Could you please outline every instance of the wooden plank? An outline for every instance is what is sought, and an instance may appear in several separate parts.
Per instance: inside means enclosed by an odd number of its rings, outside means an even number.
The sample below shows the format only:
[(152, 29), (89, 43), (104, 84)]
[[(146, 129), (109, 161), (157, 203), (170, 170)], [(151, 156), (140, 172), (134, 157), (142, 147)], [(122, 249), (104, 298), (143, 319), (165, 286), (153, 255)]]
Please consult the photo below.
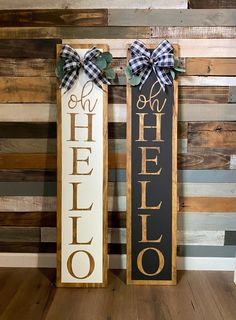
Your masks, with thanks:
[(30, 0), (23, 0), (19, 3), (17, 0), (13, 0), (9, 3), (5, 0), (0, 0), (1, 9), (66, 9), (64, 8), (72, 9), (79, 9), (102, 8), (119, 8), (123, 7), (128, 8), (141, 8), (139, 9), (150, 8), (161, 9), (172, 8), (187, 9), (187, 0), (170, 0), (167, 5), (166, 0), (160, 0), (157, 2), (154, 0), (130, 0), (127, 4), (127, 0), (120, 0), (113, 2), (113, 1), (108, 3), (106, 0), (80, 0), (79, 2), (76, 0), (71, 0), (67, 1), (66, 6), (64, 0), (51, 1), (41, 0), (37, 0), (37, 2), (30, 2)]
[(136, 9), (137, 10), (127, 9), (108, 9), (108, 26), (130, 26), (134, 25), (141, 26), (203, 26), (235, 26), (235, 16), (236, 10), (234, 9), (229, 10), (225, 9), (200, 9), (192, 11), (193, 10), (177, 10), (171, 9), (159, 11), (154, 9), (152, 10), (147, 9), (142, 10)]
[(228, 102), (231, 103), (236, 102), (236, 87), (231, 87), (230, 89), (229, 87), (229, 91)]
[(234, 39), (235, 37), (236, 27), (232, 26), (233, 27), (223, 27), (219, 26), (209, 27), (204, 26), (202, 27), (191, 27), (187, 26), (183, 27), (161, 27), (163, 26), (158, 27), (153, 26), (152, 28), (151, 26), (151, 37), (153, 38), (157, 38), (161, 39), (165, 38), (170, 39)]
[(225, 238), (224, 245), (236, 246), (236, 231), (226, 231), (225, 234)]
[(15, 153), (8, 154), (10, 153), (6, 154), (0, 154), (0, 169), (36, 169), (34, 168), (41, 169), (56, 169), (56, 154), (28, 154)]
[[(0, 123), (0, 137), (3, 138), (10, 139), (14, 138), (23, 139), (41, 139), (46, 138), (51, 139), (56, 138), (56, 123), (33, 123), (17, 122), (19, 123), (7, 122), (4, 122)], [(114, 126), (112, 123), (111, 125), (112, 129)]]
[(220, 198), (212, 197), (180, 197), (179, 202), (179, 211), (182, 212), (231, 212), (235, 212), (236, 204), (236, 198), (228, 197), (218, 197)]
[(52, 243), (28, 242), (0, 242), (0, 252), (14, 252), (18, 253), (22, 252), (29, 253), (38, 253), (42, 252), (47, 253), (55, 253), (56, 251), (56, 243)]
[(18, 27), (51, 26), (75, 26), (79, 27), (84, 26), (107, 26), (107, 15), (108, 13), (106, 9), (73, 9), (73, 10), (66, 8), (67, 9), (47, 10), (40, 9), (38, 10), (30, 10), (32, 9), (24, 10), (0, 10), (0, 27)]
[(230, 76), (230, 75), (234, 76), (236, 72), (236, 59), (232, 58), (227, 59), (223, 58), (186, 58), (185, 61), (185, 67), (186, 71), (185, 75), (203, 75), (214, 76), (225, 75)]
[(55, 76), (55, 59), (31, 59), (23, 58), (25, 59), (13, 58), (0, 58), (0, 76), (11, 77), (21, 77), (25, 76), (34, 77), (42, 77)]
[(9, 170), (5, 169), (1, 169), (0, 172), (0, 181), (2, 182), (11, 181), (9, 182), (24, 181), (44, 181), (42, 182), (51, 181), (56, 181), (56, 170), (43, 170), (39, 169), (35, 170), (25, 169), (11, 169)]
[[(231, 183), (236, 183), (236, 170), (183, 170), (179, 170), (178, 173), (178, 182), (191, 183), (226, 183), (224, 182)], [(118, 177), (120, 173), (120, 178), (122, 178), (122, 174), (121, 170), (115, 173)]]
[(1, 226), (0, 229), (0, 242), (40, 242), (41, 236), (40, 232), (40, 228), (36, 227), (26, 227), (28, 228), (22, 227), (11, 227)]
[[(181, 87), (182, 86), (200, 86), (198, 87), (207, 86), (235, 86), (236, 84), (236, 82), (235, 77), (216, 77), (210, 76), (212, 77), (198, 76), (200, 77), (192, 76), (181, 76), (178, 81)], [(235, 73), (236, 71), (236, 67), (232, 68), (232, 72)]]
[(191, 183), (187, 182), (185, 183), (178, 183), (178, 194), (179, 196), (192, 197), (198, 196), (203, 197), (236, 197), (236, 183), (227, 183), (229, 182), (221, 183)]
[[(116, 38), (149, 38), (151, 34), (150, 27), (137, 27), (134, 26), (130, 27), (78, 27), (16, 27), (0, 28), (0, 39), (51, 39), (58, 38), (65, 39), (63, 38), (80, 39), (86, 39), (90, 38), (94, 39), (107, 38), (105, 39)], [(96, 39), (96, 43), (98, 42)]]
[(8, 226), (27, 227), (55, 227), (56, 225), (56, 212), (0, 212), (0, 225), (3, 226)]
[(61, 43), (61, 39), (43, 39), (41, 40), (37, 39), (28, 41), (26, 40), (19, 40), (0, 40), (0, 58), (31, 58), (29, 59), (38, 58), (44, 59), (50, 58), (52, 59), (56, 57), (56, 44)]
[(213, 230), (211, 231), (217, 230), (221, 231), (230, 230), (236, 230), (236, 212), (232, 213), (223, 213), (213, 212), (203, 213), (196, 212), (192, 213), (182, 214), (180, 212), (178, 215), (178, 230)]
[(27, 102), (43, 103), (55, 102), (56, 96), (56, 81), (54, 77), (0, 77), (0, 88), (1, 92), (0, 97), (2, 103)]
[(46, 153), (50, 154), (52, 153), (56, 153), (56, 139), (21, 139), (15, 138), (14, 140), (13, 138), (9, 139), (3, 138), (2, 140), (0, 137), (0, 154), (3, 153)]
[(209, 154), (196, 153), (190, 154), (192, 153), (186, 153), (184, 154), (178, 154), (178, 169), (189, 169), (187, 170), (196, 169), (229, 169), (230, 167), (230, 157), (226, 155), (220, 154), (214, 154), (209, 153)]
[(1, 196), (0, 199), (1, 199), (0, 204), (0, 211), (3, 212), (18, 212), (16, 211), (25, 212), (38, 212), (42, 211), (51, 212), (55, 212), (56, 210), (56, 198), (54, 197), (48, 197), (32, 196), (34, 197), (26, 196), (15, 196), (11, 197), (7, 196)]
[(236, 154), (236, 122), (221, 122), (199, 123), (194, 123), (190, 122), (188, 129), (188, 152), (202, 152), (211, 151), (223, 153), (228, 154)]
[(187, 257), (226, 257), (224, 258), (231, 257), (235, 257), (235, 250), (236, 248), (232, 246), (190, 246), (187, 245), (183, 246), (178, 246), (178, 253), (177, 251), (178, 256)]
[[(56, 182), (45, 182), (47, 181), (39, 182), (32, 181), (30, 182), (11, 182), (7, 181), (9, 182), (0, 182), (0, 195), (4, 196), (4, 195), (8, 196), (12, 195), (21, 196), (56, 196), (57, 193)], [(120, 190), (120, 186), (117, 185), (115, 189)]]
[(190, 0), (189, 3), (189, 7), (192, 9), (215, 9), (219, 8), (224, 9), (232, 9), (236, 8), (236, 1), (234, 0), (210, 0), (206, 1), (202, 0)]
[[(179, 46), (180, 51), (179, 54), (180, 57), (203, 57), (201, 58), (208, 57), (225, 57), (229, 57), (236, 58), (236, 43), (229, 39), (172, 39), (171, 42)], [(103, 44), (108, 44), (113, 57), (126, 57), (127, 46), (131, 44), (135, 39), (106, 39), (99, 39), (99, 43)], [(150, 44), (158, 45), (159, 41), (156, 39), (144, 39), (138, 38), (141, 40), (147, 45), (152, 45)], [(77, 40), (67, 38), (69, 39), (63, 39), (61, 43), (70, 44), (76, 43)], [(86, 44), (98, 41), (95, 39), (81, 39), (79, 43), (84, 43)]]

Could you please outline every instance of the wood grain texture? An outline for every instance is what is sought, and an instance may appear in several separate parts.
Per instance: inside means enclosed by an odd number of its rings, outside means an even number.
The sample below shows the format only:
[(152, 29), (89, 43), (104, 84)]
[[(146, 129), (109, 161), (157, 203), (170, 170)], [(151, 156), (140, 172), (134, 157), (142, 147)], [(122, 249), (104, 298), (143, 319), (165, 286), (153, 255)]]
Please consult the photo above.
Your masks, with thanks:
[(5, 153), (7, 154), (0, 154), (0, 169), (33, 169), (37, 168), (38, 169), (56, 169), (56, 154), (26, 154), (28, 153), (23, 154), (19, 153), (15, 154), (13, 153), (9, 154)]
[(235, 212), (236, 199), (234, 198), (222, 197), (218, 198), (214, 197), (186, 197), (184, 198), (180, 197), (179, 202), (179, 211), (182, 212)]
[(30, 0), (22, 0), (20, 4), (17, 0), (11, 0), (11, 3), (9, 3), (5, 0), (1, 0), (0, 3), (2, 9), (81, 9), (104, 8), (119, 8), (123, 7), (130, 8), (141, 8), (139, 9), (148, 8), (154, 8), (158, 9), (171, 8), (176, 9), (174, 8), (187, 9), (187, 0), (170, 0), (167, 5), (166, 0), (160, 0), (157, 2), (154, 0), (130, 0), (127, 4), (127, 0), (120, 0), (113, 2), (113, 1), (108, 3), (106, 0), (80, 0), (79, 2), (76, 0), (61, 0), (53, 1), (39, 0), (35, 3), (30, 2)]
[(18, 39), (11, 40), (0, 40), (0, 58), (31, 58), (29, 59), (38, 58), (43, 59), (52, 58), (56, 58), (56, 44), (61, 43), (61, 39), (35, 39), (30, 41)]
[(56, 170), (46, 170), (38, 169), (34, 170), (30, 169), (1, 169), (0, 172), (0, 181), (2, 182), (11, 181), (9, 182), (26, 181), (39, 181), (43, 182), (50, 181), (56, 181)]
[(56, 153), (56, 139), (24, 139), (14, 138), (10, 139), (6, 138), (0, 138), (0, 154), (3, 153), (35, 153), (40, 154), (38, 153), (43, 153), (47, 154)]
[(214, 76), (225, 75), (230, 76), (230, 75), (234, 76), (236, 72), (236, 59), (232, 58), (227, 59), (221, 58), (188, 58), (186, 59), (185, 60), (185, 67), (186, 71), (185, 75), (201, 75)]
[(0, 225), (3, 226), (9, 226), (28, 227), (55, 227), (56, 225), (56, 212), (0, 212)]
[(221, 153), (232, 154), (236, 153), (236, 122), (218, 122), (198, 123), (194, 123), (190, 122), (188, 128), (188, 152), (201, 152), (212, 151)]
[(191, 153), (187, 153), (185, 154), (178, 154), (178, 169), (182, 169), (191, 170), (195, 169), (199, 170), (206, 169), (229, 169), (230, 167), (230, 157), (226, 155), (222, 154), (214, 153)]
[(30, 9), (26, 10), (0, 10), (0, 27), (12, 27), (19, 26), (17, 27), (52, 26), (91, 26), (107, 26), (107, 10), (103, 9), (88, 9), (90, 10), (82, 9), (72, 9), (44, 10), (33, 10)]
[(56, 251), (56, 244), (54, 243), (49, 243), (31, 242), (0, 242), (0, 252), (13, 252), (18, 253), (22, 252), (29, 253), (41, 253), (39, 252), (48, 253), (55, 253)]
[(42, 197), (38, 196), (32, 197), (28, 196), (22, 197), (24, 196), (16, 196), (12, 197), (6, 196), (1, 196), (0, 212), (39, 212), (43, 211), (48, 212), (55, 212), (56, 210), (56, 198), (54, 197)]
[[(15, 123), (11, 122), (1, 122), (0, 125), (0, 136), (1, 138), (10, 139), (14, 138), (23, 139), (30, 139), (34, 138), (37, 142), (37, 139), (41, 139), (45, 138), (51, 139), (56, 138), (56, 123), (37, 123), (31, 122), (33, 123), (19, 122)], [(111, 124), (111, 128), (115, 127), (113, 126), (115, 125)]]
[(190, 0), (189, 2), (188, 0), (189, 6), (192, 9), (215, 9), (219, 8), (224, 9), (232, 9), (236, 8), (236, 1), (234, 0), (210, 0), (206, 1), (202, 0)]
[(235, 22), (235, 9), (231, 9), (230, 11), (226, 9), (200, 9), (196, 11), (188, 10), (180, 10), (170, 9), (161, 11), (153, 9), (142, 10), (138, 9), (134, 10), (130, 9), (108, 9), (108, 26), (131, 26), (135, 24), (137, 26), (201, 26), (234, 26)]

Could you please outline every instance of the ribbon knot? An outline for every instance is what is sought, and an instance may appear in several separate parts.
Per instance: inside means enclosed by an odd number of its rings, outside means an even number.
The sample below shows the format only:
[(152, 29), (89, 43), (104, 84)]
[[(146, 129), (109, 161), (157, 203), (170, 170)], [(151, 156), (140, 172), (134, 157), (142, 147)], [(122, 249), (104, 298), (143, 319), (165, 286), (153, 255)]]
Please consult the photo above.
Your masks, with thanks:
[(140, 90), (144, 84), (152, 71), (153, 69), (156, 76), (159, 81), (164, 92), (165, 90), (165, 85), (172, 85), (172, 80), (167, 73), (168, 73), (168, 69), (174, 67), (174, 59), (173, 48), (171, 44), (167, 40), (163, 40), (152, 52), (148, 49), (146, 47), (141, 41), (135, 40), (129, 49), (131, 53), (132, 58), (130, 59), (128, 63), (132, 73), (135, 75), (141, 76)]
[(65, 73), (62, 79), (61, 84), (61, 88), (65, 88), (66, 90), (65, 92), (69, 91), (79, 76), (79, 72), (81, 68), (83, 68), (89, 79), (93, 81), (99, 88), (102, 88), (102, 84), (110, 84), (110, 83), (103, 74), (102, 70), (101, 70), (93, 63), (93, 59), (97, 58), (101, 53), (101, 51), (95, 47), (94, 47), (86, 52), (82, 60), (77, 52), (77, 51), (68, 45), (64, 45), (62, 49), (60, 56), (64, 61), (63, 69)]

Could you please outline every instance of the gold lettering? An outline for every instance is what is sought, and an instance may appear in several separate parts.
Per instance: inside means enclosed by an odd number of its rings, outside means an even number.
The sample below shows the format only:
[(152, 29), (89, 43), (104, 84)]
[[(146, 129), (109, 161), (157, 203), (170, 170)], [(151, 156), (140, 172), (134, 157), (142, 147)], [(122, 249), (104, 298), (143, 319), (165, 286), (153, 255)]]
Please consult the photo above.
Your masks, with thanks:
[[(165, 261), (164, 258), (164, 257), (161, 251), (155, 248), (151, 247), (150, 247), (142, 250), (138, 255), (137, 260), (137, 264), (139, 271), (143, 274), (147, 276), (154, 276), (158, 274), (163, 270)], [(159, 261), (159, 265), (157, 269), (154, 273), (148, 273), (144, 270), (143, 265), (143, 258), (144, 254), (148, 251), (152, 251), (154, 252), (158, 255)]]
[(92, 237), (90, 241), (86, 242), (82, 243), (84, 242), (79, 242), (77, 241), (78, 237), (77, 235), (78, 225), (78, 219), (82, 217), (80, 216), (76, 217), (70, 217), (72, 220), (72, 243), (70, 244), (75, 245), (73, 244), (82, 245), (90, 245), (92, 243), (93, 237)]
[(159, 154), (160, 152), (160, 147), (139, 147), (141, 150), (142, 159), (141, 166), (141, 172), (138, 174), (143, 175), (147, 175), (145, 174), (154, 175), (160, 175), (162, 168), (155, 172), (147, 172), (147, 162), (154, 162), (156, 165), (157, 167), (158, 163), (158, 156), (157, 156), (154, 158), (147, 158), (147, 151), (150, 150), (156, 150)]
[(142, 231), (142, 239), (138, 242), (142, 243), (153, 242), (157, 243), (161, 242), (162, 238), (162, 234), (158, 239), (148, 240), (147, 237), (147, 223), (148, 217), (152, 216), (151, 215), (141, 214), (138, 215), (141, 217)]
[[(72, 276), (77, 279), (85, 279), (89, 277), (93, 272), (95, 267), (95, 262), (93, 256), (88, 252), (84, 250), (78, 250), (74, 252), (69, 256), (69, 257), (67, 261), (67, 267), (68, 271), (71, 275)], [(79, 253), (83, 253), (87, 255), (89, 260), (89, 269), (88, 273), (84, 276), (78, 276), (74, 273), (72, 263), (73, 265), (73, 259), (76, 254), (78, 254)]]
[(156, 206), (149, 206), (148, 208), (147, 203), (147, 198), (146, 200), (147, 191), (147, 184), (151, 182), (149, 181), (138, 181), (141, 185), (141, 207), (138, 208), (141, 209), (154, 209), (159, 210), (161, 208), (162, 202), (161, 200), (160, 203)]
[(162, 116), (166, 113), (153, 113), (155, 116), (156, 123), (155, 126), (152, 126), (144, 125), (145, 120), (145, 116), (149, 113), (135, 113), (138, 115), (139, 119), (139, 137), (137, 141), (148, 141), (144, 139), (144, 129), (155, 129), (155, 139), (151, 141), (155, 141), (164, 142), (161, 137), (161, 120)]
[(85, 211), (90, 211), (92, 209), (93, 203), (88, 207), (86, 208), (78, 208), (78, 199), (77, 201), (78, 195), (77, 197), (78, 191), (78, 185), (82, 184), (80, 183), (82, 182), (73, 182), (69, 183), (72, 184), (73, 188), (73, 205), (72, 209), (69, 210), (72, 211), (78, 210)]
[(88, 131), (88, 135), (87, 140), (83, 140), (86, 141), (93, 142), (96, 140), (93, 140), (92, 133), (93, 116), (96, 114), (92, 113), (84, 113), (84, 115), (87, 115), (88, 123), (88, 125), (86, 126), (80, 126), (75, 124), (76, 122), (76, 116), (80, 113), (67, 113), (69, 114), (71, 119), (70, 124), (71, 124), (70, 129), (71, 134), (70, 135), (70, 140), (67, 141), (80, 141), (76, 139), (75, 130), (76, 129), (87, 129)]
[(91, 148), (89, 147), (71, 147), (71, 148), (73, 151), (73, 170), (72, 175), (91, 175), (93, 170), (92, 168), (89, 172), (78, 172), (78, 162), (85, 162), (88, 166), (89, 164), (89, 156), (85, 159), (78, 159), (78, 150), (88, 150), (91, 155)]

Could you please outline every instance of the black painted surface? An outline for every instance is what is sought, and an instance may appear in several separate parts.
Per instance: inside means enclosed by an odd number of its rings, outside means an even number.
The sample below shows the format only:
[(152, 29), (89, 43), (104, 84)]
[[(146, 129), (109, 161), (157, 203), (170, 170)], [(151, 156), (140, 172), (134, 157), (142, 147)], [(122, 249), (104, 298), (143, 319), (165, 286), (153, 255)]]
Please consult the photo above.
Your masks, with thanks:
[[(146, 142), (137, 141), (139, 132), (139, 116), (135, 113), (142, 112), (149, 113), (145, 118), (145, 125), (155, 125), (155, 115), (152, 114), (157, 110), (152, 111), (149, 102), (142, 111), (137, 108), (136, 103), (140, 94), (144, 94), (149, 100), (151, 86), (157, 81), (153, 71), (141, 90), (137, 87), (132, 87), (132, 125), (131, 180), (131, 187), (132, 214), (131, 212), (132, 236), (131, 244), (132, 252), (132, 280), (171, 280), (172, 276), (172, 118), (173, 96), (173, 86), (166, 87), (166, 92), (161, 91), (158, 97), (161, 106), (166, 97), (167, 101), (162, 113), (166, 113), (162, 117), (162, 138), (165, 142), (152, 142), (155, 137), (155, 129), (144, 129)], [(140, 251), (148, 247), (154, 247), (160, 250), (164, 256), (165, 262), (163, 270), (158, 274), (154, 276), (147, 276), (140, 272), (137, 266), (137, 257)], [(160, 153), (158, 156), (158, 167), (152, 162), (147, 163), (147, 171), (154, 172), (162, 167), (161, 175), (142, 175), (138, 174), (141, 170), (141, 146), (145, 146), (160, 147)], [(143, 268), (148, 273), (153, 273), (158, 269), (159, 263), (158, 256), (153, 252), (149, 251), (143, 255)], [(154, 209), (138, 209), (141, 205), (141, 185), (138, 181), (151, 181), (147, 186), (147, 206), (155, 206), (162, 200), (162, 207), (158, 210)], [(147, 231), (147, 239), (158, 239), (162, 234), (162, 239), (160, 243), (150, 242), (152, 243), (139, 243), (142, 235), (141, 217), (137, 216), (140, 214), (147, 214), (152, 215), (148, 218)], [(151, 150), (146, 154), (150, 157), (154, 158), (157, 153)], [(158, 82), (155, 93), (160, 86)]]

